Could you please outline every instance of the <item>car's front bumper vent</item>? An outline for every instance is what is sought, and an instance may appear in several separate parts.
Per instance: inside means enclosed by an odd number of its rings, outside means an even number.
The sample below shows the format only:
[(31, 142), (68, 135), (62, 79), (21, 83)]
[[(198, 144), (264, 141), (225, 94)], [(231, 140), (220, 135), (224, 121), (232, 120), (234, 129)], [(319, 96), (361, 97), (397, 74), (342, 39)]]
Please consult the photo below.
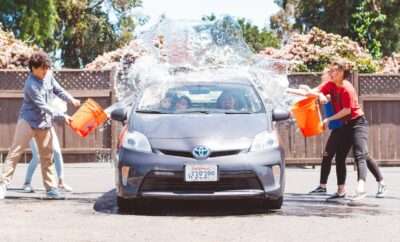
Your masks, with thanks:
[(257, 177), (253, 172), (249, 171), (242, 171), (238, 172), (221, 172), (219, 175), (219, 181), (215, 182), (185, 182), (183, 172), (174, 172), (174, 176), (166, 176), (156, 175), (157, 173), (153, 172), (145, 176), (142, 184), (140, 190), (143, 192), (157, 191), (174, 192), (214, 192), (234, 190), (246, 190), (257, 189), (262, 190), (262, 187)]

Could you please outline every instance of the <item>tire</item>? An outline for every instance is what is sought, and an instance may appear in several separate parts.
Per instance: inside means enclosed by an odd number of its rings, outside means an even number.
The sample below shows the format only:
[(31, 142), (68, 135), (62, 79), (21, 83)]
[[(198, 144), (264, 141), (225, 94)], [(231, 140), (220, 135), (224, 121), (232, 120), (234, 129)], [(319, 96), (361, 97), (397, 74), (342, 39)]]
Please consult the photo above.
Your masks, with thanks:
[(117, 201), (118, 211), (121, 213), (127, 213), (134, 212), (137, 203), (137, 199), (128, 199), (121, 197), (117, 196)]
[(281, 209), (283, 202), (283, 197), (279, 197), (278, 199), (267, 199), (262, 202), (264, 202), (264, 206), (266, 209), (270, 209), (274, 210), (277, 209), (275, 210)]

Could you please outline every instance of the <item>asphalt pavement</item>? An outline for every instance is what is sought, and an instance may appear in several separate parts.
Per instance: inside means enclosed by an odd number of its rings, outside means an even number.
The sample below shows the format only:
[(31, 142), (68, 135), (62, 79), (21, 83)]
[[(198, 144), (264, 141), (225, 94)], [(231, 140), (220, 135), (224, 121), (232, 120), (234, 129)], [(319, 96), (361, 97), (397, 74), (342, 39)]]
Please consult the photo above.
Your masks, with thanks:
[[(114, 169), (110, 163), (87, 163), (83, 164), (65, 164), (65, 181), (74, 188), (73, 193), (67, 194), (65, 200), (56, 201), (46, 200), (41, 181), (40, 168), (32, 181), (36, 189), (36, 193), (24, 193), (21, 189), (26, 165), (19, 165), (5, 200), (0, 201), (0, 241), (211, 241), (380, 241), (400, 241), (400, 167), (382, 168), (389, 189), (386, 198), (382, 199), (375, 198), (377, 185), (369, 173), (367, 184), (368, 198), (358, 202), (326, 203), (327, 196), (311, 196), (306, 194), (316, 186), (319, 178), (319, 168), (287, 168), (285, 201), (281, 210), (273, 211), (265, 211), (253, 200), (228, 201), (171, 201), (148, 201), (146, 209), (135, 214), (119, 214), (116, 204), (116, 196), (114, 188)], [(352, 166), (348, 166), (348, 195), (354, 191), (356, 175)], [(328, 194), (335, 192), (336, 174), (332, 172), (328, 186)]]

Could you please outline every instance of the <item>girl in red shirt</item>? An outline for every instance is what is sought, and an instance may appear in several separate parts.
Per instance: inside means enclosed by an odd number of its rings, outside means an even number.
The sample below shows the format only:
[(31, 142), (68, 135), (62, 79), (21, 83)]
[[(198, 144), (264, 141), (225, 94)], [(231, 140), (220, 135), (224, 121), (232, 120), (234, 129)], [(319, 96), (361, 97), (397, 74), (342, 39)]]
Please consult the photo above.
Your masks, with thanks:
[[(348, 150), (353, 146), (354, 157), (358, 170), (358, 184), (356, 194), (353, 198), (354, 201), (366, 197), (365, 185), (367, 170), (367, 166), (377, 174), (378, 186), (378, 197), (384, 196), (385, 191), (385, 187), (382, 176), (376, 162), (371, 159), (368, 154), (368, 122), (358, 102), (358, 98), (354, 88), (350, 82), (344, 78), (350, 73), (350, 69), (343, 60), (334, 61), (329, 70), (331, 81), (326, 82), (318, 88), (319, 92), (318, 97), (323, 101), (327, 102), (326, 95), (330, 95), (332, 104), (336, 112), (333, 116), (327, 118), (322, 122), (327, 126), (330, 121), (340, 119), (344, 121), (345, 125), (340, 129), (344, 131), (344, 134), (340, 136), (338, 144), (343, 149), (338, 149), (340, 158), (336, 160), (338, 166), (345, 167), (345, 160)], [(344, 184), (339, 185), (337, 196), (345, 196)], [(337, 174), (339, 176), (344, 174)]]

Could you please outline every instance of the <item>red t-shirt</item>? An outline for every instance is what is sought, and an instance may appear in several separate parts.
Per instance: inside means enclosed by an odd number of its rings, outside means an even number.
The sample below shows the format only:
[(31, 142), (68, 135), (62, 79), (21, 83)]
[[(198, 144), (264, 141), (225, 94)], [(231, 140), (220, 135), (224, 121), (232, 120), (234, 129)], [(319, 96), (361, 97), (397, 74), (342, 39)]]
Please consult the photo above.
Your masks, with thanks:
[(321, 92), (325, 95), (330, 95), (332, 104), (336, 113), (340, 111), (344, 108), (350, 108), (351, 114), (341, 119), (345, 121), (353, 120), (365, 114), (363, 112), (361, 109), (358, 101), (358, 97), (354, 88), (352, 84), (345, 80), (342, 86), (337, 86), (334, 82), (330, 81), (324, 82), (318, 87)]

